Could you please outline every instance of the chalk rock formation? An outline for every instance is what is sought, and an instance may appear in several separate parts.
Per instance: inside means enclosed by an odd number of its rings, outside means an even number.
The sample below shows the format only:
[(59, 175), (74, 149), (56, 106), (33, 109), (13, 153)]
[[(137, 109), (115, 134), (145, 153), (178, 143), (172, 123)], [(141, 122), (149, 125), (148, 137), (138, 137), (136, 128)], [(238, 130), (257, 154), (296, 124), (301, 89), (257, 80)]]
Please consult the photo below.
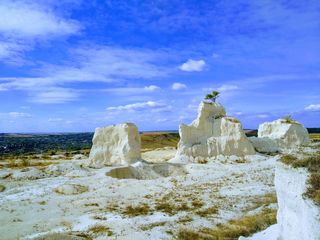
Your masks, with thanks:
[(259, 138), (266, 137), (275, 140), (279, 148), (293, 148), (300, 145), (308, 145), (310, 142), (307, 129), (301, 124), (295, 121), (287, 121), (284, 119), (279, 119), (272, 122), (266, 122), (260, 125), (259, 124), (258, 135)]
[(311, 200), (306, 198), (303, 196), (307, 188), (308, 173), (306, 169), (300, 168), (294, 169), (282, 163), (278, 163), (276, 167), (275, 180), (275, 184), (277, 195), (278, 203), (277, 224), (279, 225), (280, 239), (283, 240), (301, 240), (320, 239), (320, 207), (315, 205)]
[(278, 147), (275, 141), (275, 140), (265, 137), (261, 138), (253, 137), (249, 137), (249, 139), (256, 151), (262, 153), (274, 153), (278, 151)]
[(140, 140), (138, 129), (133, 123), (126, 123), (100, 128), (96, 128), (92, 141), (93, 145), (91, 149), (89, 159), (92, 166), (110, 165), (117, 164), (128, 164), (136, 161), (137, 160), (141, 159), (140, 146), (141, 145)]
[(172, 162), (197, 162), (206, 161), (210, 158), (216, 157), (220, 155), (229, 156), (233, 155), (238, 156), (242, 156), (255, 154), (254, 148), (245, 135), (240, 122), (236, 118), (227, 117), (223, 106), (218, 103), (210, 103), (202, 101), (199, 107), (197, 119), (192, 122), (189, 126), (182, 124), (179, 127), (180, 140), (175, 158)]

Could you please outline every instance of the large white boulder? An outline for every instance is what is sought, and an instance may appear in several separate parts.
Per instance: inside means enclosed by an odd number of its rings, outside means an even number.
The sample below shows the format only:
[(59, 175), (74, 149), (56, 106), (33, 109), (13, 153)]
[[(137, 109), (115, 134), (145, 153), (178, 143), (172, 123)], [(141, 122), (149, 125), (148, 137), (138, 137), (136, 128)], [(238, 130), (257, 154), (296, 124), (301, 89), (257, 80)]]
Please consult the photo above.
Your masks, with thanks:
[(311, 200), (304, 196), (308, 186), (308, 180), (309, 174), (307, 170), (303, 168), (293, 168), (284, 164), (279, 162), (276, 167), (275, 178), (275, 184), (278, 202), (277, 223), (279, 227), (280, 236), (279, 239), (284, 240), (301, 240), (320, 239), (320, 207), (314, 204)]
[(92, 142), (93, 142), (89, 157), (90, 161), (90, 165), (94, 166), (109, 165), (125, 164), (129, 164), (136, 161), (141, 159), (140, 147), (141, 145), (138, 129), (133, 123), (123, 123), (125, 124), (120, 124), (106, 127), (98, 128), (95, 131)]
[(207, 161), (208, 159), (217, 157), (220, 155), (229, 156), (233, 155), (243, 157), (243, 156), (255, 154), (255, 150), (243, 131), (241, 123), (236, 118), (226, 117), (225, 109), (221, 104), (217, 103), (201, 102), (198, 111), (198, 118), (189, 125), (180, 124), (179, 128), (180, 140), (175, 158), (172, 162), (198, 162)]
[(258, 131), (258, 137), (261, 138), (266, 137), (275, 140), (279, 148), (294, 148), (300, 145), (308, 145), (310, 142), (308, 132), (306, 128), (301, 124), (295, 121), (290, 121), (283, 119), (279, 119), (272, 122), (266, 122), (260, 125)]
[(257, 152), (264, 153), (274, 153), (278, 152), (278, 147), (275, 140), (266, 137), (258, 138), (253, 136), (248, 138), (254, 147)]

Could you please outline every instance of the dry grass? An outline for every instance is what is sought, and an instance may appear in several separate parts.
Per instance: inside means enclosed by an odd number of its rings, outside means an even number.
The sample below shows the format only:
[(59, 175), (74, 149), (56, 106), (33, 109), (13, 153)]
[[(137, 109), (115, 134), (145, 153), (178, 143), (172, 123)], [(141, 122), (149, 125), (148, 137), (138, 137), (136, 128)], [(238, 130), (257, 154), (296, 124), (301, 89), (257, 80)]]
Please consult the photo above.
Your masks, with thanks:
[(177, 239), (182, 240), (216, 240), (233, 239), (237, 239), (241, 236), (249, 236), (257, 232), (261, 231), (265, 229), (269, 226), (276, 223), (276, 209), (264, 209), (263, 211), (257, 214), (244, 216), (238, 219), (228, 221), (227, 223), (218, 225), (212, 229), (205, 228), (197, 230), (189, 229), (180, 229), (176, 237)]
[(22, 159), (17, 159), (11, 158), (6, 160), (7, 162), (6, 166), (9, 168), (17, 168), (34, 167), (44, 167), (53, 164), (57, 164), (57, 162), (53, 161), (46, 161), (32, 160), (24, 158)]
[(246, 211), (251, 211), (261, 207), (267, 207), (271, 204), (277, 203), (277, 198), (276, 193), (272, 192), (273, 193), (268, 193), (264, 195), (260, 196), (257, 196), (252, 202), (253, 205), (244, 210)]
[(308, 187), (306, 192), (305, 195), (306, 196), (313, 200), (316, 204), (320, 206), (320, 173), (312, 173), (309, 178), (308, 181), (308, 183), (309, 187)]
[(290, 155), (285, 155), (281, 157), (281, 162), (288, 165), (292, 166), (294, 168), (307, 168), (310, 173), (310, 176), (308, 180), (308, 187), (306, 192), (305, 195), (306, 196), (313, 200), (317, 205), (320, 205), (320, 155), (319, 153), (315, 154), (315, 155), (303, 158), (304, 159), (299, 159), (294, 156)]
[(290, 155), (283, 155), (281, 158), (281, 162), (285, 164), (289, 165), (295, 168), (302, 168), (300, 167), (306, 168), (311, 172), (319, 172), (320, 170), (320, 155), (318, 152), (317, 154), (307, 157), (306, 157), (302, 159), (298, 159), (297, 157)]
[(122, 212), (124, 214), (130, 217), (133, 217), (141, 215), (148, 215), (150, 212), (151, 211), (150, 206), (145, 203), (142, 204), (137, 206), (131, 206), (131, 205), (126, 207)]
[(310, 139), (315, 142), (319, 142), (320, 140), (320, 134), (318, 133), (310, 133), (309, 136)]
[(147, 151), (153, 150), (158, 148), (169, 147), (177, 147), (180, 138), (178, 133), (170, 132), (147, 132), (149, 133), (145, 133), (141, 134), (141, 147), (142, 151), (144, 151), (149, 150)]
[(106, 234), (108, 236), (112, 236), (113, 234), (113, 233), (110, 229), (109, 227), (102, 225), (97, 224), (92, 226), (87, 230), (90, 232), (94, 234), (99, 234), (97, 235)]
[(6, 187), (4, 185), (0, 185), (0, 192), (1, 192), (5, 191)]
[(191, 202), (193, 203), (191, 203), (194, 208), (200, 208), (205, 204), (203, 202), (197, 199), (196, 199)]
[(208, 160), (206, 159), (199, 159), (198, 162), (200, 164), (207, 164), (208, 162)]
[(237, 119), (232, 117), (226, 117), (225, 119), (233, 123), (239, 123), (241, 122)]
[(195, 212), (195, 213), (201, 217), (206, 217), (208, 216), (217, 214), (219, 211), (218, 207), (216, 206), (212, 206), (204, 209), (201, 209)]
[(187, 223), (193, 221), (193, 218), (189, 215), (179, 218), (177, 222), (180, 223)]
[(287, 115), (287, 116), (282, 117), (281, 122), (283, 123), (292, 124), (296, 124), (301, 125), (301, 124), (294, 120), (292, 116), (291, 115)]
[(174, 205), (168, 202), (157, 202), (155, 208), (158, 211), (166, 213), (170, 215), (174, 215), (176, 213), (176, 209)]
[(146, 224), (142, 226), (141, 227), (142, 230), (145, 231), (150, 230), (156, 227), (163, 226), (167, 223), (166, 221), (162, 221), (160, 222), (156, 222), (148, 224)]

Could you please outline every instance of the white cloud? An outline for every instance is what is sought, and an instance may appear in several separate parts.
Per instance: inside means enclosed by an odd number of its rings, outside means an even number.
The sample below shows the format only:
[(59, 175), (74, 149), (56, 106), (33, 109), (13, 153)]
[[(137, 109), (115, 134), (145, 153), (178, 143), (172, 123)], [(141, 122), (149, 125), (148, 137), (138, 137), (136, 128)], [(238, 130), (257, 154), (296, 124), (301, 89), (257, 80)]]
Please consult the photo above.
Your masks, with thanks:
[(79, 96), (79, 93), (76, 92), (70, 89), (62, 88), (53, 88), (55, 89), (50, 89), (46, 91), (38, 92), (33, 92), (30, 101), (32, 102), (46, 104), (58, 104), (72, 101), (76, 100)]
[(203, 91), (207, 91), (205, 92), (212, 91), (218, 91), (222, 93), (223, 92), (233, 91), (234, 90), (239, 89), (239, 87), (235, 85), (229, 84), (224, 84), (219, 87), (215, 88), (203, 88)]
[(27, 62), (24, 58), (25, 52), (31, 50), (41, 41), (47, 41), (57, 37), (61, 37), (79, 33), (81, 28), (80, 24), (74, 20), (65, 18), (56, 14), (56, 6), (50, 6), (47, 1), (42, 2), (42, 5), (40, 2), (32, 1), (2, 0), (0, 3), (0, 60), (7, 64), (17, 65), (21, 65)]
[(266, 114), (258, 114), (257, 117), (260, 118), (268, 118), (270, 116)]
[(243, 112), (240, 111), (233, 113), (238, 116), (240, 116), (244, 115)]
[(49, 117), (48, 122), (60, 122), (64, 120), (61, 118), (50, 118)]
[(173, 90), (180, 90), (188, 88), (187, 87), (185, 84), (176, 82), (177, 83), (173, 83), (171, 87)]
[[(42, 103), (61, 103), (75, 100), (80, 96), (79, 93), (63, 87), (64, 84), (83, 82), (125, 82), (136, 78), (145, 79), (150, 79), (158, 77), (165, 77), (168, 73), (168, 69), (161, 66), (158, 60), (160, 53), (147, 50), (126, 49), (118, 48), (113, 48), (106, 46), (97, 46), (90, 48), (78, 48), (71, 51), (70, 60), (65, 62), (65, 65), (45, 65), (37, 69), (33, 69), (33, 72), (38, 75), (34, 77), (4, 78), (0, 78), (0, 89), (5, 90), (15, 89), (28, 91), (32, 97), (31, 101)], [(117, 89), (120, 91), (154, 91), (158, 89), (158, 86), (152, 85), (145, 88), (129, 88)]]
[(181, 69), (179, 70), (190, 72), (196, 71), (198, 72), (203, 71), (206, 64), (204, 60), (196, 60), (188, 59), (187, 62), (183, 63), (179, 68)]
[(140, 111), (148, 109), (159, 109), (166, 108), (167, 106), (165, 103), (152, 101), (148, 101), (146, 102), (142, 102), (130, 104), (106, 108), (106, 110), (110, 111), (114, 110), (119, 111)]
[(225, 84), (217, 88), (217, 91), (222, 92), (230, 91), (234, 90), (239, 89), (239, 87), (235, 85), (231, 85)]
[(158, 119), (155, 121), (159, 123), (163, 122), (167, 122), (169, 120), (166, 118), (160, 118), (162, 119)]
[(310, 111), (320, 111), (320, 104), (310, 104), (309, 106), (305, 107), (305, 110)]
[(22, 56), (23, 52), (30, 48), (29, 47), (29, 46), (20, 42), (20, 41), (15, 42), (11, 40), (5, 40), (7, 41), (2, 40), (1, 42), (0, 40), (0, 60), (5, 60), (6, 63), (14, 64), (18, 64), (22, 62)]
[(43, 9), (40, 5), (32, 4), (21, 1), (4, 1), (6, 0), (0, 2), (0, 32), (7, 37), (20, 38), (20, 37), (24, 38), (45, 37), (52, 37), (56, 35), (66, 35), (73, 34), (79, 31), (80, 28), (78, 23), (72, 20), (68, 20), (57, 16), (51, 11)]
[(144, 90), (149, 91), (154, 91), (162, 89), (161, 88), (155, 85), (152, 85), (144, 87)]
[(7, 113), (0, 113), (0, 116), (14, 118), (27, 118), (32, 117), (32, 115), (28, 113), (20, 112), (9, 112)]

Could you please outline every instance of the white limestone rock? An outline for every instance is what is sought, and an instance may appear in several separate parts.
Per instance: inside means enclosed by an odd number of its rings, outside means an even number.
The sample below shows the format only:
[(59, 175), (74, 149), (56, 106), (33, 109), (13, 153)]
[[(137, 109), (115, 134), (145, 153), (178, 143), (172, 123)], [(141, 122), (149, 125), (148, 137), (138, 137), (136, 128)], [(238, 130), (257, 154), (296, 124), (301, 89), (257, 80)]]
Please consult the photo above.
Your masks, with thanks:
[(289, 122), (284, 119), (279, 119), (272, 122), (266, 122), (260, 125), (258, 131), (258, 137), (261, 138), (266, 137), (275, 140), (279, 148), (295, 148), (296, 146), (303, 145), (303, 146), (308, 145), (310, 141), (307, 129), (301, 124), (295, 121), (291, 121)]
[(28, 168), (23, 169), (19, 171), (15, 172), (11, 175), (11, 178), (14, 180), (31, 180), (40, 179), (46, 177), (46, 174), (42, 171), (36, 168), (32, 167), (28, 167)]
[(204, 162), (211, 158), (215, 158), (220, 155), (229, 156), (234, 155), (243, 157), (243, 156), (255, 154), (255, 151), (242, 129), (242, 125), (237, 119), (226, 116), (224, 107), (218, 103), (201, 102), (198, 111), (198, 118), (189, 125), (180, 124), (179, 129), (180, 139), (176, 156), (171, 162)]
[(65, 175), (71, 172), (76, 171), (86, 170), (86, 168), (81, 165), (78, 161), (72, 161), (68, 162), (59, 164), (53, 164), (47, 167), (45, 170), (46, 173), (51, 176), (58, 176)]
[(276, 142), (272, 139), (266, 137), (260, 138), (254, 137), (250, 137), (248, 138), (257, 152), (264, 153), (274, 153), (278, 152), (278, 148)]
[(320, 239), (320, 207), (315, 205), (311, 200), (304, 197), (307, 187), (307, 180), (309, 175), (306, 169), (300, 168), (294, 169), (284, 164), (279, 162), (276, 167), (275, 178), (275, 184), (277, 195), (278, 203), (277, 224), (279, 225), (280, 239), (287, 240), (287, 239), (294, 240), (301, 240)]
[(53, 190), (57, 193), (65, 195), (71, 195), (80, 194), (88, 191), (90, 189), (86, 186), (77, 184), (66, 184), (59, 186)]
[(132, 163), (141, 159), (140, 146), (141, 144), (138, 129), (133, 123), (125, 123), (121, 124), (100, 128), (96, 128), (92, 141), (93, 145), (91, 149), (89, 158), (91, 166), (112, 165), (123, 164), (128, 164)]

